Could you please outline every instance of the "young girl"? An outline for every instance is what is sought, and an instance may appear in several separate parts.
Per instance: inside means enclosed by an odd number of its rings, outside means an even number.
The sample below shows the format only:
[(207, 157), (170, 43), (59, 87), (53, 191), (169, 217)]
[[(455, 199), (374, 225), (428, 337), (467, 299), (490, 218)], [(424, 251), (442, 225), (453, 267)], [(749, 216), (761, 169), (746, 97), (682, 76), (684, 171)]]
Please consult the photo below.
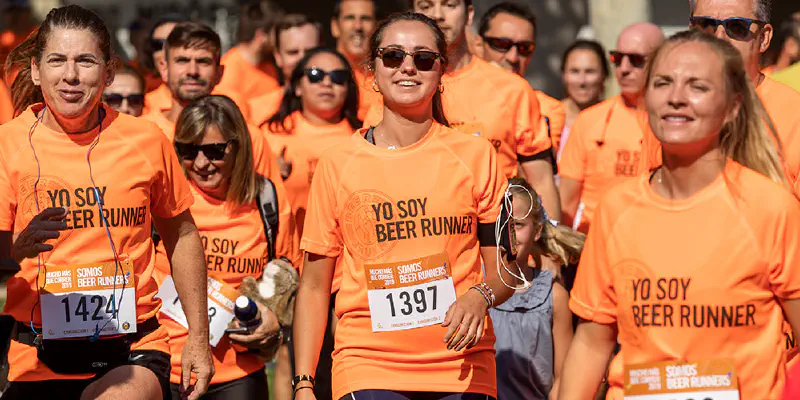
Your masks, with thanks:
[(523, 269), (526, 281), (531, 282), (531, 287), (518, 290), (508, 301), (490, 310), (497, 340), (495, 344), (497, 368), (498, 399), (544, 399), (556, 397), (561, 368), (572, 339), (572, 315), (568, 307), (569, 295), (560, 279), (558, 271), (542, 269), (542, 257), (550, 257), (559, 265), (565, 265), (579, 258), (585, 236), (566, 227), (556, 225), (547, 217), (538, 194), (524, 179), (512, 178), (509, 182), (509, 189), (513, 196), (513, 213), (517, 241), (518, 261), (533, 259), (534, 264)]

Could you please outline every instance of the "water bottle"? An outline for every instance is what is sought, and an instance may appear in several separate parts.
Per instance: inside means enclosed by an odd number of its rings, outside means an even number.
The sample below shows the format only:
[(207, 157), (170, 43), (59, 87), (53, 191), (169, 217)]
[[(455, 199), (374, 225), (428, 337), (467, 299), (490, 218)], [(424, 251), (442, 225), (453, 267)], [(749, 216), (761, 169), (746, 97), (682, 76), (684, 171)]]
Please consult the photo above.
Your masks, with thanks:
[(234, 314), (242, 327), (246, 327), (250, 333), (257, 328), (261, 323), (260, 313), (255, 302), (246, 296), (239, 296), (235, 302)]

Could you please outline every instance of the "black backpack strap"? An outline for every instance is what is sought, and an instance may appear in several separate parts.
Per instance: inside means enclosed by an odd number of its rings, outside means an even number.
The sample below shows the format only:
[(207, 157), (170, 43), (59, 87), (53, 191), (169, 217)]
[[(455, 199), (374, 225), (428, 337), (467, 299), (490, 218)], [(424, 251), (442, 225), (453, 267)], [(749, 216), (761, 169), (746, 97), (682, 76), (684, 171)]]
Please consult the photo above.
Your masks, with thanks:
[(264, 184), (257, 198), (258, 209), (261, 216), (268, 245), (268, 260), (272, 260), (276, 258), (276, 239), (279, 223), (279, 208), (276, 187), (270, 179), (263, 177)]

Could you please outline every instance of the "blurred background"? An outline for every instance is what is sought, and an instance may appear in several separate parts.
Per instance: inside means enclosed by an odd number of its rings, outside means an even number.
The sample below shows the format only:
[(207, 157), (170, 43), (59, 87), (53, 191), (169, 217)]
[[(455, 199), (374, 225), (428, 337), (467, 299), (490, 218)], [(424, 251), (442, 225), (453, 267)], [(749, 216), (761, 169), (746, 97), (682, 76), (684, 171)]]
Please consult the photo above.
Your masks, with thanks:
[[(518, 4), (532, 8), (538, 20), (538, 32), (536, 53), (526, 76), (534, 87), (556, 98), (562, 98), (564, 93), (560, 77), (561, 54), (574, 39), (583, 38), (598, 40), (607, 49), (614, 49), (616, 37), (623, 27), (633, 22), (650, 21), (660, 25), (667, 35), (686, 28), (689, 14), (689, 0), (514, 0)], [(225, 48), (232, 46), (238, 21), (237, 12), (240, 0), (0, 0), (2, 15), (0, 19), (0, 59), (4, 59), (3, 53), (7, 53), (17, 40), (25, 35), (36, 22), (42, 19), (51, 8), (65, 4), (77, 4), (90, 7), (102, 16), (115, 35), (118, 54), (128, 58), (135, 58), (135, 48), (131, 41), (143, 40), (149, 28), (148, 22), (166, 12), (177, 12), (212, 25), (221, 36)], [(329, 27), (334, 0), (274, 0), (286, 12), (300, 12), (323, 24), (326, 44), (334, 48)], [(773, 25), (778, 25), (800, 8), (800, 0), (773, 0)], [(406, 8), (409, 0), (377, 0), (379, 18)], [(474, 0), (476, 22), (490, 7), (503, 0)], [(607, 95), (614, 94), (616, 89), (612, 78), (607, 85)]]

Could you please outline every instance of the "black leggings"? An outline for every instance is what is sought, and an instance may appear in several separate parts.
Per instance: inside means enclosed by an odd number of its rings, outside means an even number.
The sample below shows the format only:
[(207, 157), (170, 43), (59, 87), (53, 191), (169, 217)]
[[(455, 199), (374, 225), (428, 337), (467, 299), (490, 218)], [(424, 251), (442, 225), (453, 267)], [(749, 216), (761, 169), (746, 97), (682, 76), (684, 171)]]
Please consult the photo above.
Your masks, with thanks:
[(471, 393), (456, 393), (434, 392), (401, 392), (386, 390), (361, 390), (345, 395), (339, 400), (494, 400), (494, 398), (485, 394)]
[[(208, 389), (207, 393), (202, 396), (202, 400), (222, 400), (237, 399), (260, 400), (269, 400), (269, 393), (266, 373), (264, 368), (255, 372), (242, 378), (232, 381), (224, 383), (212, 385)], [(170, 386), (173, 400), (182, 400), (178, 384), (171, 383)]]

